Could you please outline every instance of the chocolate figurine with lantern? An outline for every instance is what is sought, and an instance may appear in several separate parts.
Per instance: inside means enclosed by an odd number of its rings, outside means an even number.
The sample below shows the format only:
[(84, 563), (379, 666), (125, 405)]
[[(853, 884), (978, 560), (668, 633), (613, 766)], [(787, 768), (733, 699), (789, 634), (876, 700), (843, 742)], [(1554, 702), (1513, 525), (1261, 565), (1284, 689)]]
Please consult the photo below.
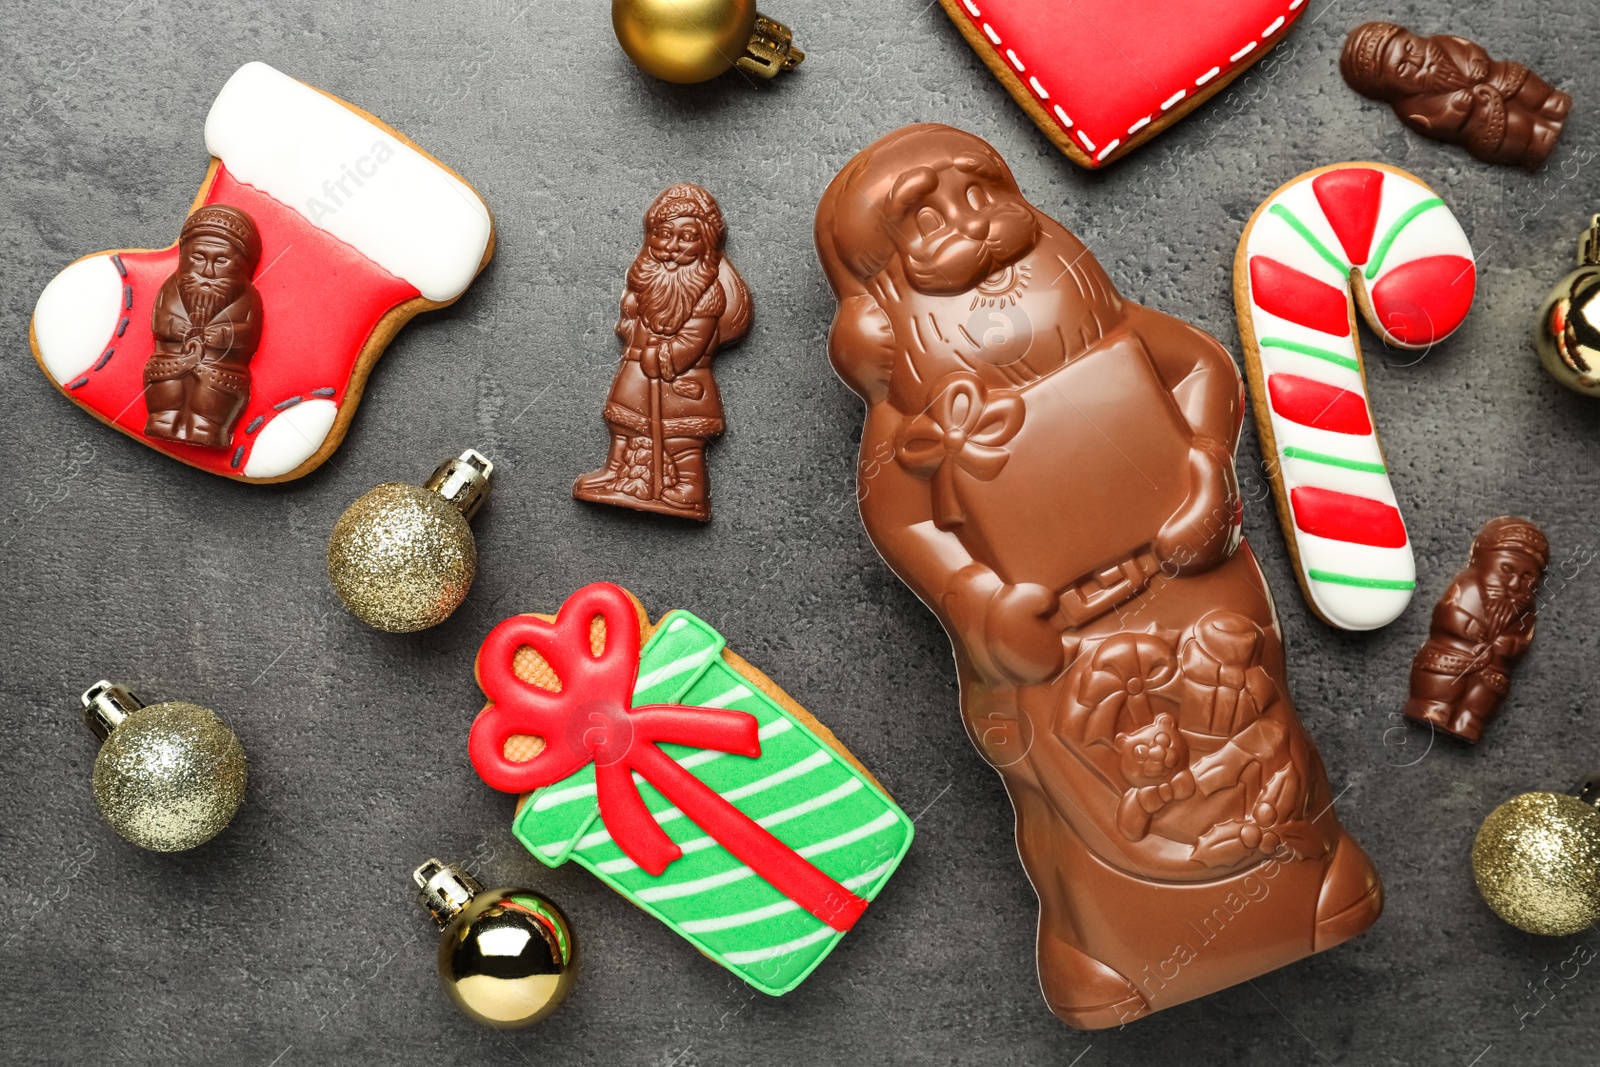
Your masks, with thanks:
[(867, 403), (858, 492), (866, 532), (888, 564), (938, 616), (955, 648), (962, 712), (972, 741), (1001, 775), (1017, 814), (1016, 843), (1040, 904), (1036, 952), (1045, 1000), (1060, 1018), (1078, 1028), (1114, 1027), (1339, 944), (1369, 927), (1382, 909), (1382, 886), (1369, 859), (1335, 817), (1327, 774), (1292, 705), (1282, 639), (1262, 571), (1240, 533), (1241, 501), (1233, 467), (1243, 405), (1242, 381), (1229, 354), (1204, 331), (1123, 297), (1083, 242), (1027, 201), (995, 149), (970, 133), (932, 124), (901, 128), (862, 150), (829, 185), (816, 214), (817, 252), (840, 304), (828, 345), (835, 370)]
[(246, 212), (222, 203), (203, 206), (188, 216), (180, 233), (178, 267), (160, 288), (151, 317), (156, 347), (144, 367), (144, 392), (149, 415), (144, 432), (148, 437), (220, 449), (229, 447), (237, 418), (248, 402), (251, 384), (249, 365), (262, 337), (262, 300), (252, 281), (260, 256), (261, 242), (254, 222)]
[(1369, 22), (1355, 28), (1348, 36), (1341, 57), (1341, 71), (1348, 85), (1368, 98), (1390, 103), (1402, 122), (1425, 137), (1463, 145), (1476, 159), (1495, 164), (1515, 164), (1534, 171), (1549, 157), (1571, 108), (1571, 98), (1519, 63), (1492, 59), (1480, 45), (1454, 35), (1419, 36), (1400, 26), (1385, 22)]
[(1477, 742), (1509, 690), (1509, 670), (1526, 653), (1534, 634), (1537, 590), (1549, 560), (1548, 542), (1542, 531), (1529, 520), (1508, 516), (1490, 520), (1474, 539), (1467, 567), (1458, 574), (1434, 609), (1429, 637), (1412, 662), (1409, 697), (1404, 714), (1469, 742)]
[(721, 210), (709, 191), (685, 182), (671, 187), (654, 200), (645, 217), (645, 243), (628, 273), (617, 332), (623, 343), (622, 358), (603, 413), (612, 438), (605, 466), (577, 479), (572, 490), (576, 498), (706, 521), (710, 516), (706, 445), (724, 430), (723, 411), (711, 364), (716, 351), (741, 339), (749, 328), (752, 311), (747, 287), (724, 253), (725, 227)]

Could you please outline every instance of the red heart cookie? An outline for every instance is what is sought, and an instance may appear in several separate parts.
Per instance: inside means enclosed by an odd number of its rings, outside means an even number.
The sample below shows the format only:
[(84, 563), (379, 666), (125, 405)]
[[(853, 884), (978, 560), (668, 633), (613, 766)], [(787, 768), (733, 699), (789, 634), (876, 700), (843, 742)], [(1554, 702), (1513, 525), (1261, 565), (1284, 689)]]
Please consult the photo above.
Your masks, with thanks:
[(1199, 0), (939, 0), (977, 53), (1040, 127), (1076, 164), (1095, 169), (1135, 148), (1217, 92), (1277, 44), (1305, 9), (1305, 0), (1234, 0), (1224, 4)]

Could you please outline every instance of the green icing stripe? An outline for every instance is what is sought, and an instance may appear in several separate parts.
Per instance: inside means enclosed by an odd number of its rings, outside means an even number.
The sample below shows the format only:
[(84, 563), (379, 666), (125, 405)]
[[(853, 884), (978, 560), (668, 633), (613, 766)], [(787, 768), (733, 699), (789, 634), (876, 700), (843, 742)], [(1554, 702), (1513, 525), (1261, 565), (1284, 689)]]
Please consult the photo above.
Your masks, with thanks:
[(1313, 580), (1362, 588), (1406, 591), (1413, 590), (1416, 584), (1414, 580), (1397, 580), (1374, 578), (1350, 575), (1310, 568), (1307, 573)]
[[(815, 933), (819, 939), (841, 934), (799, 908), (781, 897), (765, 898), (755, 906), (729, 912), (723, 915), (687, 920), (688, 932), (702, 934), (705, 942), (715, 950), (733, 956), (783, 945)], [(897, 861), (891, 858), (850, 877), (840, 878), (841, 883), (853, 890), (878, 882)]]
[(1303, 460), (1368, 473), (1387, 474), (1384, 464), (1349, 459), (1294, 446), (1286, 446), (1283, 450), (1284, 458)]
[[(663, 620), (642, 652), (635, 702), (725, 706), (754, 715), (762, 732), (762, 753), (756, 760), (663, 744), (663, 751), (846, 887), (870, 900), (878, 894), (909, 848), (915, 828), (894, 802), (804, 725), (726, 665), (720, 634), (692, 615), (676, 611)], [(715, 842), (648, 783), (639, 782), (640, 795), (664, 831), (685, 851), (660, 878), (650, 876), (624, 855), (598, 819), (592, 765), (535, 794), (517, 815), (513, 832), (538, 859), (553, 866), (570, 857), (759, 990), (775, 996), (794, 988), (829, 954), (843, 935), (799, 908)], [(582, 802), (539, 805), (540, 798), (559, 793)]]
[(1360, 367), (1355, 359), (1324, 348), (1276, 337), (1262, 337), (1258, 343), (1262, 346), (1278, 348), (1321, 359), (1352, 371), (1359, 371)]
[[(803, 758), (785, 766), (774, 768), (764, 777), (735, 788), (722, 789), (707, 775), (702, 775), (701, 779), (731, 802), (758, 795), (830, 765), (832, 761), (825, 752), (813, 751)], [(645, 782), (639, 785), (641, 795), (645, 796), (659, 824), (673, 823), (683, 818), (682, 811), (672, 806)], [(598, 837), (603, 831), (595, 831), (594, 844), (609, 840), (609, 833)], [(579, 849), (585, 849), (586, 838), (578, 843)], [(535, 814), (544, 815), (550, 812), (536, 810)], [(541, 851), (550, 851), (546, 846), (540, 845)], [(815, 783), (807, 782), (807, 788)]]
[(1375, 253), (1365, 269), (1365, 275), (1368, 280), (1375, 278), (1391, 246), (1405, 227), (1418, 216), (1431, 209), (1444, 206), (1443, 200), (1435, 197), (1418, 203), (1401, 215), (1391, 226), (1379, 243)]
[[(641, 900), (656, 901), (697, 895), (743, 879), (753, 877), (755, 872), (743, 865), (700, 878), (682, 880), (670, 885), (654, 885), (637, 891)], [(896, 812), (885, 811), (872, 821), (827, 839), (802, 846), (796, 850), (801, 856), (809, 858), (838, 850), (897, 825)]]
[(1269, 208), (1269, 212), (1281, 218), (1303, 238), (1319, 256), (1343, 277), (1347, 278), (1350, 272), (1350, 266), (1332, 252), (1311, 232), (1309, 228), (1286, 207), (1280, 203), (1275, 203)]
[[(832, 789), (802, 802), (755, 819), (763, 828), (770, 828), (834, 803), (861, 791), (862, 785), (859, 779), (851, 777)], [(681, 840), (674, 839), (686, 855), (716, 846), (714, 838), (702, 836)], [(625, 856), (604, 861), (600, 865), (602, 873), (617, 874), (636, 869), (637, 865)]]
[(752, 951), (739, 951), (726, 953), (725, 957), (729, 963), (737, 965), (748, 965), (772, 960), (801, 950), (827, 938), (829, 934), (835, 932), (825, 927), (794, 940)]

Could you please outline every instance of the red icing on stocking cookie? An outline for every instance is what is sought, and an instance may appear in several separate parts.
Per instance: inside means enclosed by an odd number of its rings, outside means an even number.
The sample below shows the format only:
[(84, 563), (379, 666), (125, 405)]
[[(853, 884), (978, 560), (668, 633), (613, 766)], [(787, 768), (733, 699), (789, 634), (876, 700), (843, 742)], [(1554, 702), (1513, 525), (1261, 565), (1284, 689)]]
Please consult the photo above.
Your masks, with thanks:
[(243, 287), (256, 293), (251, 324), (184, 296), (219, 268), (196, 259), (193, 226), (179, 246), (93, 255), (69, 265), (42, 292), (32, 321), (35, 358), (67, 396), (103, 421), (192, 466), (247, 481), (281, 481), (301, 476), (321, 464), (339, 443), (354, 413), (368, 372), (394, 333), (414, 314), (454, 302), (492, 252), (493, 228), (487, 209), (470, 187), (385, 124), (257, 62), (241, 68), (224, 86), (207, 119), (207, 144), (214, 158), (194, 207), (225, 205), (252, 223), (260, 251), (237, 232), (229, 238), (226, 209), (209, 228), (220, 254), (255, 260)]

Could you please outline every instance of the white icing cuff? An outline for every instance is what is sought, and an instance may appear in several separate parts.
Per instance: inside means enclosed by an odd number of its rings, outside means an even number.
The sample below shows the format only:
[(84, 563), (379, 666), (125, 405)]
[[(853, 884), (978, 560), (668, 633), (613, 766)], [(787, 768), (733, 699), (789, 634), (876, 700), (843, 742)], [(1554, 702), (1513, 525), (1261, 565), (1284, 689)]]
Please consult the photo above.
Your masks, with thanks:
[(236, 178), (294, 208), (308, 220), (415, 287), (427, 299), (443, 302), (456, 298), (474, 278), (491, 236), (490, 212), (474, 191), (437, 163), (337, 101), (263, 63), (253, 61), (240, 68), (223, 87), (209, 113), (205, 129), (207, 147)]
[(252, 478), (271, 478), (286, 474), (300, 466), (320, 449), (334, 423), (338, 409), (334, 401), (323, 399), (305, 400), (278, 414), (261, 429), (253, 445), (243, 471), (244, 476)]
[(39, 355), (45, 368), (58, 384), (65, 385), (90, 369), (111, 343), (123, 309), (123, 280), (109, 255), (95, 255), (71, 264), (58, 273), (45, 288), (37, 301), (33, 317), (33, 329)]

